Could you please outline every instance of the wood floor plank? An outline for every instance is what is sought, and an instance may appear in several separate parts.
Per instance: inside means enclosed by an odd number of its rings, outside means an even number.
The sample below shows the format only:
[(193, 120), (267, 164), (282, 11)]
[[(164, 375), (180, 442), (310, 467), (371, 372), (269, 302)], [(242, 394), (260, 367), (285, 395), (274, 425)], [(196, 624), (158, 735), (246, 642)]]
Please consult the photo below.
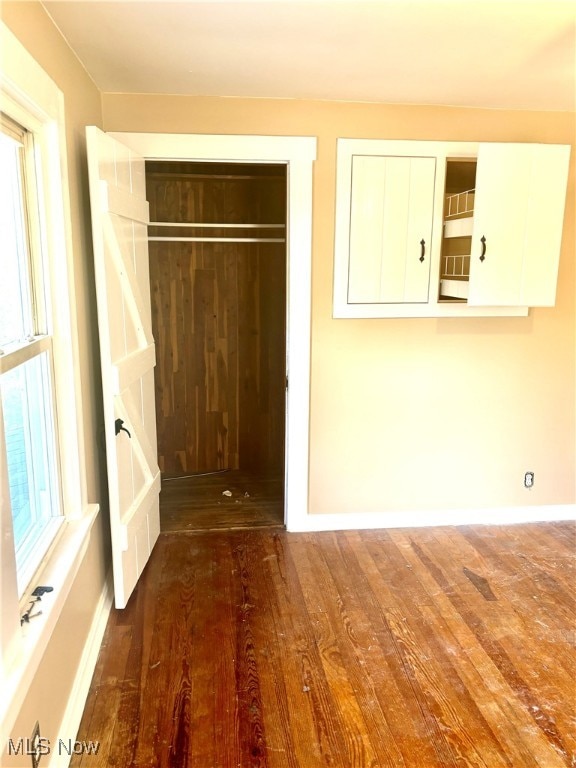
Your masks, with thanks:
[[(520, 658), (514, 659), (509, 652), (509, 643), (503, 642), (502, 633), (490, 632), (488, 611), (482, 609), (480, 603), (472, 608), (447, 575), (453, 567), (453, 561), (443, 553), (435, 558), (426, 548), (430, 542), (418, 542), (416, 535), (410, 535), (410, 544), (416, 558), (415, 562), (423, 565), (447, 596), (463, 621), (472, 629), (477, 641), (481, 645), (509, 686), (512, 695), (518, 699), (525, 711), (529, 713), (541, 732), (540, 737), (544, 736), (561, 757), (566, 758), (569, 753), (564, 736), (559, 732), (554, 718), (550, 716), (533, 686), (534, 680), (528, 680), (526, 674), (527, 670)], [(551, 766), (559, 764), (552, 755), (547, 755), (542, 765), (546, 765), (547, 760)], [(504, 630), (505, 637), (510, 637), (510, 632), (521, 631), (521, 625)], [(524, 657), (530, 652), (525, 644)], [(444, 572), (442, 562), (449, 563)], [(529, 638), (524, 634), (525, 642)]]
[(190, 721), (191, 733), (187, 765), (196, 768), (204, 768), (207, 762), (214, 765), (233, 765), (234, 756), (241, 751), (237, 726), (239, 719), (237, 697), (233, 695), (238, 665), (236, 661), (238, 655), (236, 625), (237, 615), (241, 601), (241, 591), (235, 577), (235, 563), (230, 543), (222, 538), (213, 540), (212, 549), (198, 551), (195, 540), (195, 568), (198, 575), (194, 601), (195, 605), (192, 629), (194, 636), (189, 661), (192, 674), (192, 692), (190, 710)]
[[(437, 603), (421, 598), (422, 584), (416, 573), (402, 558), (395, 556), (396, 569), (409, 574), (402, 590), (395, 593), (386, 593), (386, 587), (380, 589), (388, 621), (397, 646), (402, 656), (403, 667), (412, 683), (413, 694), (418, 703), (427, 730), (429, 742), (435, 752), (427, 758), (427, 765), (459, 765), (461, 753), (475, 754), (477, 743), (483, 743), (486, 751), (486, 744), (494, 741), (487, 725), (473, 698), (463, 682), (440, 632), (446, 617), (451, 611), (451, 606), (443, 605), (438, 612), (438, 624), (429, 622)], [(503, 765), (494, 756), (486, 763), (480, 755), (476, 755), (477, 765)], [(380, 583), (387, 584), (387, 579), (381, 579)], [(377, 555), (372, 544), (372, 552)], [(413, 750), (413, 744), (407, 748)]]
[[(570, 631), (575, 625), (574, 599), (562, 583), (543, 567), (524, 554), (530, 547), (521, 552), (508, 551), (497, 559), (489, 538), (470, 532), (469, 537), (492, 563), (491, 583), (498, 594), (498, 602), (488, 614), (486, 625), (491, 634), (499, 639), (515, 667), (525, 680), (529, 680), (540, 701), (540, 709), (545, 713), (551, 709), (559, 711), (556, 717), (559, 724), (563, 719), (568, 740), (564, 747), (567, 753), (576, 749), (573, 715), (558, 705), (555, 699), (560, 686), (567, 673), (576, 679), (576, 670), (573, 644), (565, 641), (570, 640)], [(542, 535), (540, 553), (546, 556), (546, 538)], [(457, 542), (454, 554), (459, 546), (463, 550), (461, 542)], [(538, 713), (540, 720), (545, 716)]]
[(574, 557), (576, 546), (576, 524), (575, 520), (570, 522), (552, 522), (547, 525), (546, 532), (547, 536), (553, 538), (558, 543), (560, 543), (564, 546), (566, 555)]
[[(469, 607), (462, 611), (462, 599), (458, 598), (453, 606), (453, 611), (443, 608), (442, 615), (459, 644), (450, 651), (459, 664), (459, 671), (469, 681), (468, 688), (476, 700), (478, 705), (486, 714), (492, 730), (506, 745), (506, 753), (513, 757), (511, 765), (534, 766), (546, 765), (548, 760), (553, 765), (560, 765), (556, 757), (551, 756), (542, 736), (534, 726), (531, 711), (526, 707), (514, 706), (516, 692), (503, 672), (498, 663), (500, 656), (490, 652), (491, 647), (478, 642), (479, 619)], [(438, 537), (438, 549), (442, 551), (441, 559), (447, 561), (449, 570), (457, 567), (458, 559), (454, 554), (446, 559), (447, 542), (452, 534), (452, 529), (445, 529)], [(467, 665), (462, 667), (461, 661), (468, 657), (478, 673), (477, 677)], [(491, 602), (482, 615), (486, 623), (488, 611), (494, 610)], [(456, 594), (451, 586), (446, 583), (444, 591), (448, 594)], [(463, 546), (461, 556), (465, 559), (470, 555)], [(415, 555), (414, 567), (418, 567), (418, 561)], [(497, 714), (490, 716), (490, 711), (495, 709)]]
[(264, 694), (268, 702), (266, 714), (268, 746), (271, 764), (276, 768), (289, 768), (307, 765), (318, 765), (321, 757), (323, 738), (317, 736), (317, 707), (312, 705), (308, 655), (309, 642), (303, 629), (301, 620), (303, 601), (291, 544), (284, 534), (272, 532), (270, 536), (262, 540), (262, 566), (265, 570), (263, 583), (268, 583), (271, 587), (262, 591), (262, 621), (255, 625), (255, 635), (267, 662), (262, 664), (262, 680)]
[[(362, 707), (362, 697), (358, 686), (361, 663), (361, 647), (354, 630), (358, 625), (358, 617), (352, 606), (346, 606), (342, 600), (335, 578), (335, 560), (328, 567), (323, 554), (315, 545), (314, 538), (310, 537), (298, 560), (298, 576), (306, 601), (307, 613), (313, 635), (313, 641), (317, 647), (331, 704), (344, 727), (336, 722), (335, 726), (344, 736), (344, 747), (351, 768), (381, 764), (392, 765), (391, 759), (399, 755), (385, 748), (376, 730), (369, 727), (364, 714), (371, 711)], [(331, 536), (323, 538), (323, 543), (328, 544)], [(393, 751), (393, 739), (391, 745)]]
[[(576, 763), (576, 693), (574, 682), (576, 655), (569, 622), (573, 609), (569, 573), (575, 575), (568, 526), (543, 524), (536, 526), (453, 528), (289, 534), (279, 528), (242, 528), (161, 535), (126, 611), (112, 611), (77, 738), (102, 742), (98, 755), (74, 756), (71, 766), (120, 766), (178, 768), (572, 768)], [(558, 557), (562, 557), (562, 578), (558, 578)]]
[[(98, 733), (97, 741), (99, 742), (98, 757), (98, 765), (111, 765), (108, 759), (117, 737), (116, 726), (122, 696), (123, 682), (126, 676), (125, 669), (132, 639), (132, 631), (130, 627), (115, 627), (112, 616), (104, 636), (99, 657), (92, 680), (91, 693), (86, 703), (80, 728), (85, 728), (89, 732)], [(86, 754), (74, 756), (75, 766), (91, 766), (92, 756)]]
[[(303, 551), (306, 545), (306, 537), (299, 542), (292, 541), (284, 536), (284, 564), (286, 571), (286, 580), (282, 597), (284, 611), (290, 622), (291, 653), (293, 664), (290, 685), (290, 694), (306, 717), (305, 739), (309, 742), (310, 751), (305, 758), (311, 760), (310, 765), (331, 765), (339, 755), (347, 754), (345, 739), (342, 726), (341, 713), (337, 707), (333, 705), (328, 693), (328, 684), (321, 651), (309, 619), (307, 608), (310, 597), (300, 579)], [(299, 752), (303, 755), (302, 742), (299, 741)]]
[(167, 533), (242, 528), (269, 527), (284, 527), (284, 480), (278, 475), (265, 475), (248, 471), (232, 470), (218, 473), (163, 480), (160, 499), (161, 509), (161, 531)]

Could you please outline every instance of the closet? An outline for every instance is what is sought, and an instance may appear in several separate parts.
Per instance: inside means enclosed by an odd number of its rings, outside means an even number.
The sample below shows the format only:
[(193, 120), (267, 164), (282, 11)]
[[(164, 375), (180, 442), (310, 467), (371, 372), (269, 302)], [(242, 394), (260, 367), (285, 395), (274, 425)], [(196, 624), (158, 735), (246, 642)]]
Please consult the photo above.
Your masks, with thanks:
[(237, 469), (257, 475), (284, 476), (286, 365), (286, 165), (269, 164), (146, 161), (146, 188), (150, 209), (149, 242), (150, 284), (153, 332), (156, 345), (155, 391), (159, 466), (164, 479)]

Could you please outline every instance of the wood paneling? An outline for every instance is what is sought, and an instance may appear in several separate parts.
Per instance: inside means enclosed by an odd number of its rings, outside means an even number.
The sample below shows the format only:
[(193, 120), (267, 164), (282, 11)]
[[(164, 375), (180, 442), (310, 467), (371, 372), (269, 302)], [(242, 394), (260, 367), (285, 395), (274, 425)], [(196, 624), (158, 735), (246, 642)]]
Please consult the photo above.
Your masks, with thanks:
[[(157, 346), (156, 395), (159, 466), (165, 476), (178, 476), (227, 468), (282, 472), (284, 453), (286, 256), (285, 243), (230, 243), (150, 242), (150, 271), (154, 334)], [(276, 167), (215, 166), (204, 164), (154, 164), (147, 164), (147, 185), (151, 221), (276, 224), (285, 222), (285, 169)], [(248, 229), (242, 235), (252, 236)]]
[(162, 535), (128, 608), (111, 614), (77, 739), (101, 742), (99, 754), (73, 757), (71, 766), (155, 766), (159, 768), (324, 768), (570, 768), (576, 753), (574, 547), (573, 523), (304, 534), (289, 534), (275, 529)]

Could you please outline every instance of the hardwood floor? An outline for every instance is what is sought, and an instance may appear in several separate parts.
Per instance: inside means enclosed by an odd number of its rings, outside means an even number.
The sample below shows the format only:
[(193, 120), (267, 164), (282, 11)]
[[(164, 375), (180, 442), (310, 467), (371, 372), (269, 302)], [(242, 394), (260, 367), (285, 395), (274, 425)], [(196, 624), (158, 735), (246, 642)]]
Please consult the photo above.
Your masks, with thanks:
[(171, 532), (263, 527), (284, 527), (284, 491), (282, 478), (253, 472), (231, 470), (222, 472), (163, 480), (160, 498), (161, 520), (161, 532)]
[(567, 522), (496, 527), (473, 527), (297, 534), (273, 528), (162, 534), (128, 607), (111, 615), (77, 739), (101, 741), (98, 755), (74, 756), (71, 766), (153, 766), (176, 768), (446, 768), (470, 766), (489, 768), (552, 768), (576, 765), (576, 652), (574, 577), (575, 528)]

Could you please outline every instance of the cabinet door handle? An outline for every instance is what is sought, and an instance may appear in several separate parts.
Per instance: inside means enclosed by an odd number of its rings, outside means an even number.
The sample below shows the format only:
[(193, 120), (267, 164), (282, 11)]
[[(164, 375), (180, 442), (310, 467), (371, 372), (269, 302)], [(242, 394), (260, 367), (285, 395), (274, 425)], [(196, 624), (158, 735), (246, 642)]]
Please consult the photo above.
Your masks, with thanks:
[(421, 254), (419, 260), (421, 262), (423, 262), (425, 258), (425, 241), (423, 238), (420, 242), (421, 248)]
[(482, 236), (481, 240), (482, 246), (482, 250), (481, 254), (479, 258), (482, 263), (485, 259), (486, 249), (486, 240), (485, 236)]

